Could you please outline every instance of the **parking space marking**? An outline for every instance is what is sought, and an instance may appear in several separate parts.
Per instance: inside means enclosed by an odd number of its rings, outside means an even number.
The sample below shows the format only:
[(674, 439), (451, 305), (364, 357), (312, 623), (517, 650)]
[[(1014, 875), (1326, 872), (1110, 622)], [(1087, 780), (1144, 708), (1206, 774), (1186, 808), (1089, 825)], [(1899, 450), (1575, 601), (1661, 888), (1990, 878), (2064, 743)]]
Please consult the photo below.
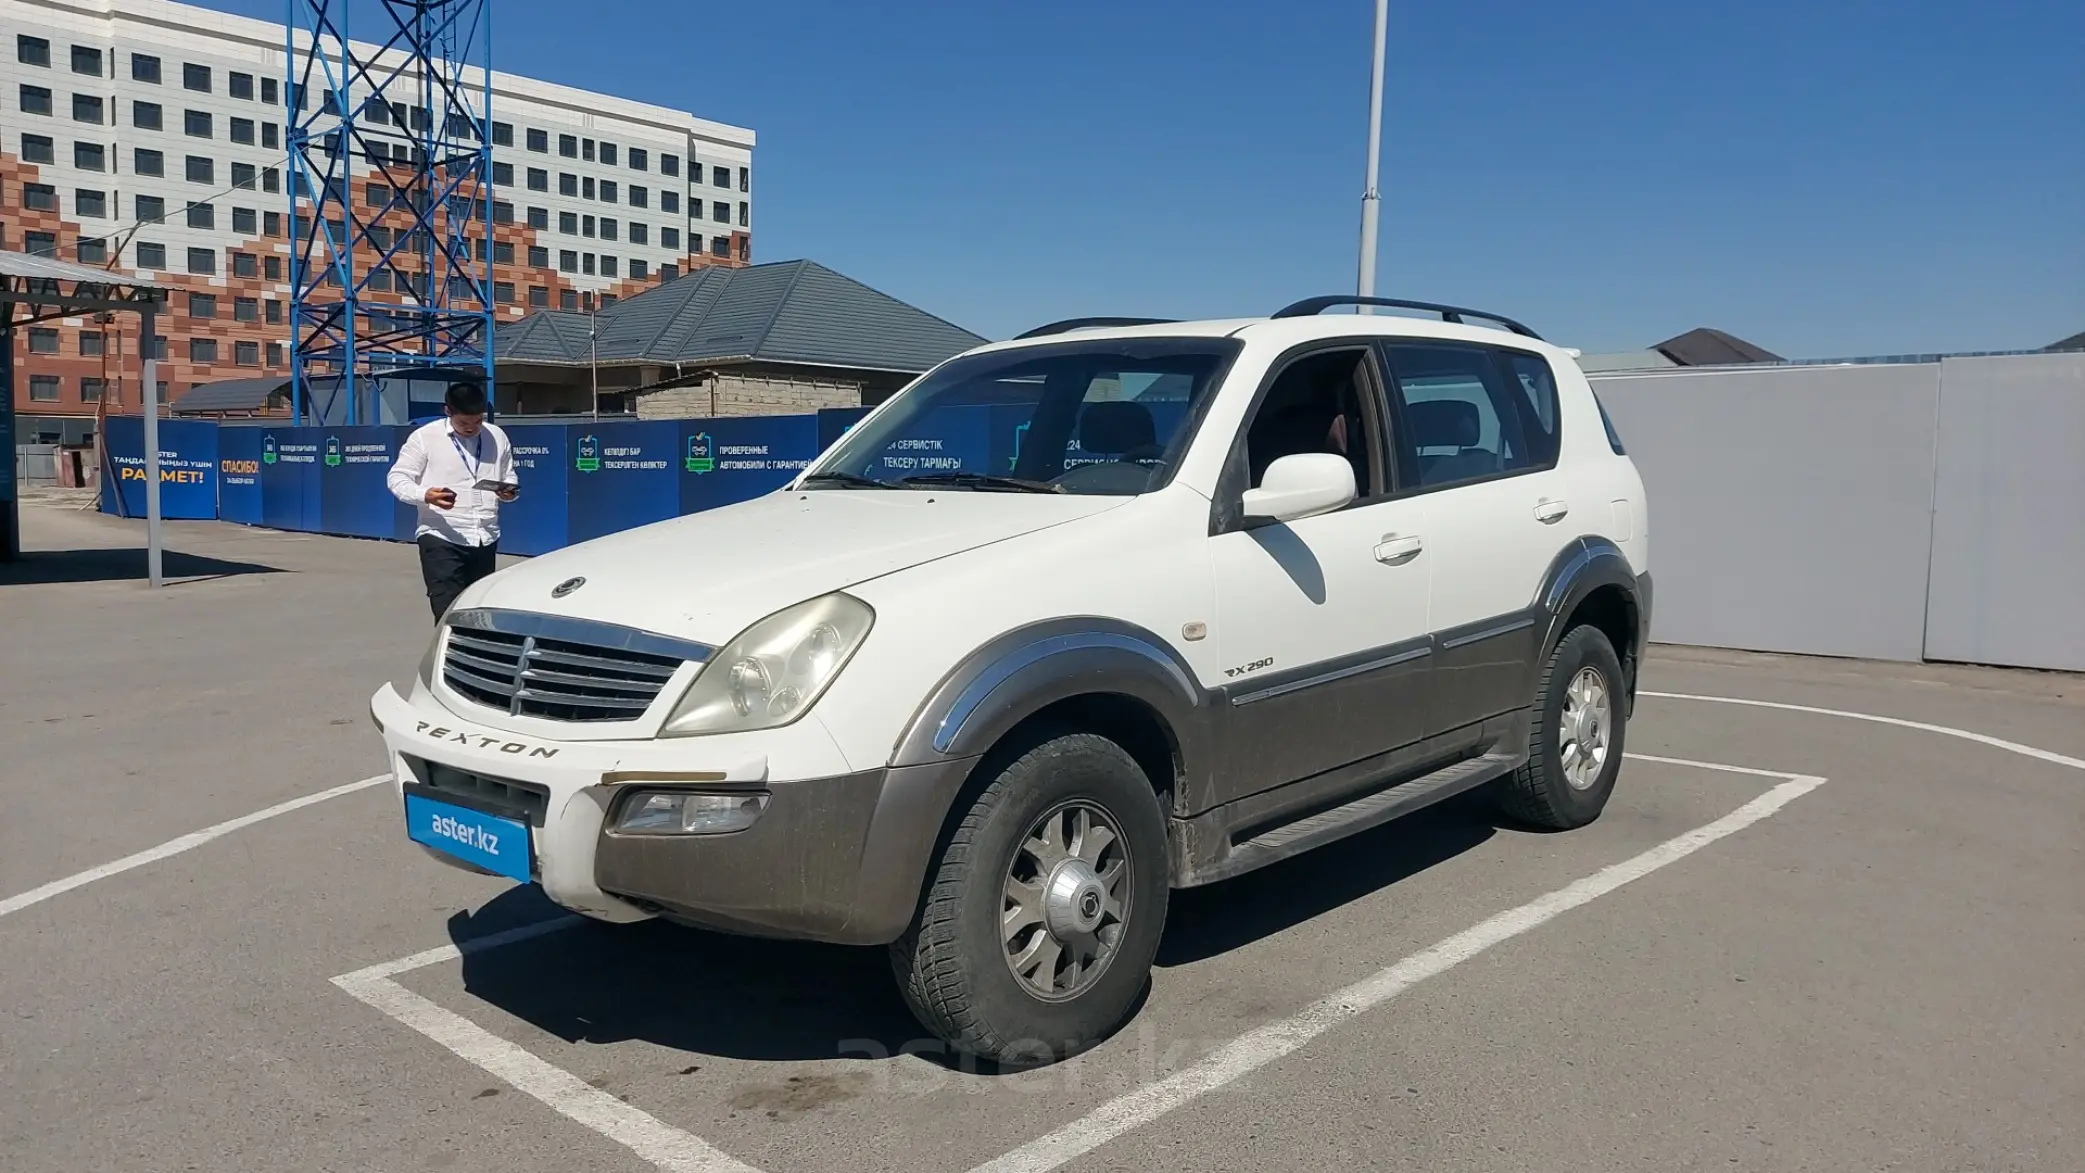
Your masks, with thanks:
[(330, 979), (342, 990), (571, 1120), (625, 1147), (658, 1168), (676, 1173), (760, 1173), (691, 1134), (667, 1124), (391, 980), (412, 970), (568, 929), (584, 922), (582, 917), (566, 916), (419, 953)]
[(1864, 712), (1724, 696), (1643, 691), (1638, 696), (1736, 705), (1831, 716), (1889, 725), (1945, 735), (1983, 744), (2021, 755), (2085, 771), (2085, 760), (1965, 729)]
[(1046, 1173), (1297, 1050), (1334, 1027), (1495, 946), (1660, 869), (1768, 817), (1825, 782), (1824, 777), (1631, 754), (1626, 756), (1740, 774), (1783, 779), (1778, 785), (1725, 816), (1465, 930), (1310, 1005), (1301, 1012), (1251, 1031), (1180, 1072), (1122, 1095), (1073, 1122), (973, 1169), (972, 1173)]
[(288, 801), (184, 835), (152, 848), (0, 900), (0, 918), (91, 883), (191, 850), (232, 832), (312, 805), (388, 782), (392, 778), (388, 773), (345, 784)]

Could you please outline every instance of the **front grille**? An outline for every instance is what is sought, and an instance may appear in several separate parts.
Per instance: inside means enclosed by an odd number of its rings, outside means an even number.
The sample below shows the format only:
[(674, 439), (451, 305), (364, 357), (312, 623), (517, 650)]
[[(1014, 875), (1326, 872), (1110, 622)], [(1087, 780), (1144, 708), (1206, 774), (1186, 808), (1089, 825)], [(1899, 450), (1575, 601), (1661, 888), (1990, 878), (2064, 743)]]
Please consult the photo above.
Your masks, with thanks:
[(544, 826), (548, 803), (548, 789), (537, 784), (482, 775), (420, 759), (408, 759), (416, 774), (411, 789), (423, 790), (431, 797), (491, 813), (511, 817), (535, 827)]
[(706, 660), (710, 648), (628, 628), (521, 613), (477, 610), (451, 614), (443, 675), (451, 688), (477, 702), (514, 714), (577, 722), (611, 722), (637, 719), (648, 709), (663, 686), (687, 660)]

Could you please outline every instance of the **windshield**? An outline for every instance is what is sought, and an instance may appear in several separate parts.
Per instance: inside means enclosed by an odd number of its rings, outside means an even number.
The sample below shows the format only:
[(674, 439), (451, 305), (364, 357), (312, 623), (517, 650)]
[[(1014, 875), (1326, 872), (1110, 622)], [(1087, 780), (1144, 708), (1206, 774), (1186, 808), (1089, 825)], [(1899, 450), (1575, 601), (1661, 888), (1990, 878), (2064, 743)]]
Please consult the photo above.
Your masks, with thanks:
[(1224, 338), (1077, 340), (963, 357), (943, 365), (843, 436), (803, 480), (802, 487), (815, 489), (922, 488), (1130, 495), (1157, 489), (1168, 480), (1188, 442), (1191, 421), (1240, 347)]

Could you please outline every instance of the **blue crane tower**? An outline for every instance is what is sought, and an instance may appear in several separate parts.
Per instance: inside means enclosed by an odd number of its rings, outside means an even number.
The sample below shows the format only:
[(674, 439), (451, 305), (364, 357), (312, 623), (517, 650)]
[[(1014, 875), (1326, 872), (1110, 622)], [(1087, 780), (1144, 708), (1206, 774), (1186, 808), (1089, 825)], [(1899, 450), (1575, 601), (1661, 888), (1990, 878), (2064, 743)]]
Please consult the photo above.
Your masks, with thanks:
[(405, 422), (408, 400), (438, 397), (440, 393), (395, 394), (418, 381), (478, 377), (492, 390), (491, 175), (490, 0), (288, 0), (285, 103), (290, 205), (290, 359), (293, 409), (299, 422), (345, 424)]

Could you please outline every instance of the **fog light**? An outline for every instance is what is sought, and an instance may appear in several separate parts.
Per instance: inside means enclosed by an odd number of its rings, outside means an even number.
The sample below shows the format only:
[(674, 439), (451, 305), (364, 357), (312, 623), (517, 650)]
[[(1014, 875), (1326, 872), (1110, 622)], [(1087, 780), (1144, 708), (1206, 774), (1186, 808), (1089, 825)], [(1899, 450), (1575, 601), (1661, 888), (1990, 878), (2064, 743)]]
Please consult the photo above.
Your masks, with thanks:
[(751, 825), (764, 810), (768, 797), (767, 793), (705, 793), (686, 791), (640, 792), (625, 802), (616, 829), (621, 834), (722, 834), (743, 830)]

